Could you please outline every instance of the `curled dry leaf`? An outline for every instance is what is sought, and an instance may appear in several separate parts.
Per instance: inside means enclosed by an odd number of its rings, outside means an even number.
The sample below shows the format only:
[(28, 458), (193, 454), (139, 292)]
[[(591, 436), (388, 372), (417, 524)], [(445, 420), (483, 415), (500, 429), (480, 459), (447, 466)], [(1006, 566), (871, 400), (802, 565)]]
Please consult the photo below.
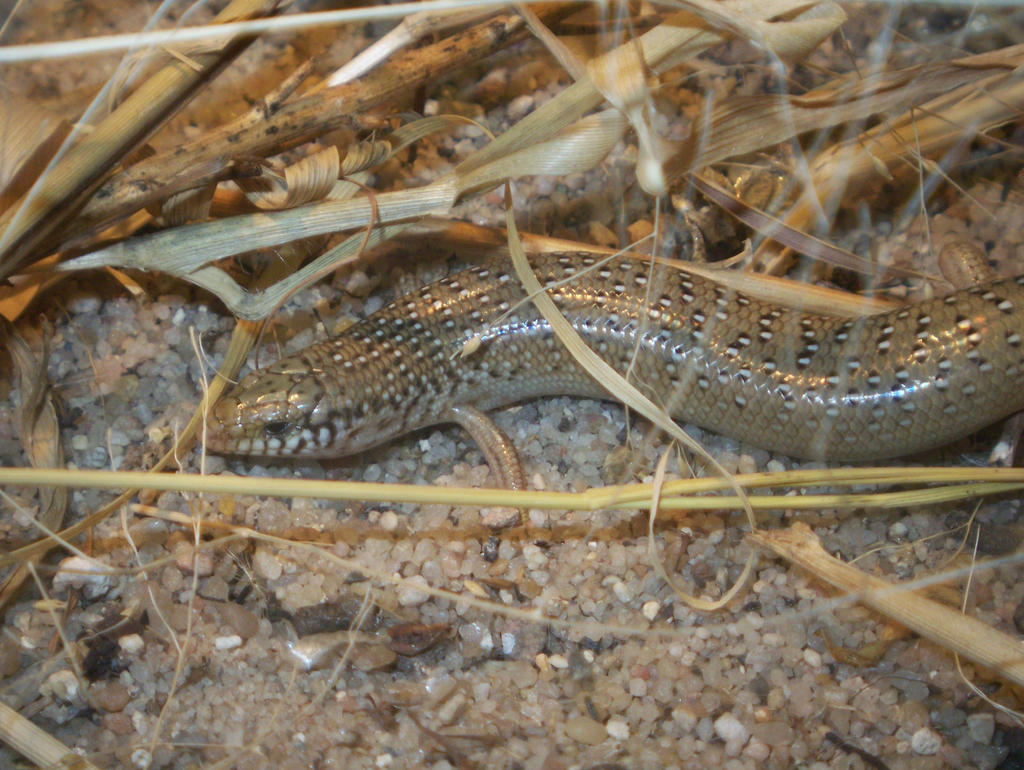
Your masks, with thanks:
[(41, 108), (30, 100), (3, 89), (0, 101), (0, 154), (0, 212), (4, 211), (25, 193), (42, 172), (72, 128), (67, 121)]
[[(64, 468), (64, 459), (57, 412), (50, 392), (46, 370), (47, 354), (45, 347), (40, 356), (36, 356), (22, 337), (10, 329), (7, 335), (7, 346), (18, 373), (21, 396), (19, 423), (21, 441), (31, 466), (38, 468)], [(61, 527), (67, 508), (69, 497), (67, 487), (39, 486), (40, 509), (36, 520), (48, 531), (55, 531)], [(29, 563), (22, 563), (0, 585), (0, 607), (5, 606), (29, 574)]]
[(171, 227), (204, 220), (208, 218), (216, 189), (216, 185), (206, 185), (201, 187), (180, 192), (169, 197), (163, 202), (160, 213), (164, 226)]
[(285, 168), (282, 175), (265, 169), (263, 175), (238, 180), (237, 184), (244, 190), (249, 201), (259, 208), (265, 210), (276, 210), (292, 208), (308, 203), (325, 199), (332, 190), (340, 171), (340, 156), (337, 148), (333, 145), (299, 160)]
[(390, 158), (394, 151), (389, 141), (365, 141), (356, 143), (348, 148), (340, 169), (340, 175), (348, 176), (353, 174), (376, 166)]

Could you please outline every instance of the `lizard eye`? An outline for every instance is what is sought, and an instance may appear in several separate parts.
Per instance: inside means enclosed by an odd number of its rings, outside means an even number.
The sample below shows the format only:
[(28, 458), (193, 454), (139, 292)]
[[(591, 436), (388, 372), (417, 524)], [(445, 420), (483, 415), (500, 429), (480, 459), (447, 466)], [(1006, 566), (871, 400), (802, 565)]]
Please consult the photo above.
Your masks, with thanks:
[(264, 427), (265, 433), (269, 436), (278, 437), (287, 432), (290, 427), (290, 423), (287, 421), (279, 420), (267, 422)]

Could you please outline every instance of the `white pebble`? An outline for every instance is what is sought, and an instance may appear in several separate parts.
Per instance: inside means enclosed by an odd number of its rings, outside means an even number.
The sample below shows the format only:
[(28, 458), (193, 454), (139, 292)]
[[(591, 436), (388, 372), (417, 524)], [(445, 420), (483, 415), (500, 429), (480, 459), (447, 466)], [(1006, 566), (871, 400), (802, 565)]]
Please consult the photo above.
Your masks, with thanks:
[(617, 580), (612, 585), (612, 590), (618, 600), (624, 604), (630, 603), (633, 598), (633, 594), (627, 585), (622, 580)]
[(812, 648), (808, 647), (803, 649), (803, 660), (812, 668), (816, 669), (822, 666), (822, 658), (821, 654)]
[(915, 732), (911, 739), (911, 747), (914, 752), (921, 755), (933, 755), (938, 752), (942, 744), (942, 739), (940, 735), (933, 730), (927, 727), (922, 727)]
[(393, 764), (393, 755), (386, 753), (378, 755), (375, 759), (375, 765), (380, 768), (389, 767)]
[(396, 530), (398, 526), (398, 515), (393, 511), (389, 510), (382, 513), (380, 516), (378, 524), (385, 531), (392, 532)]
[(78, 698), (79, 691), (78, 680), (73, 672), (63, 668), (49, 676), (40, 686), (40, 692), (44, 695), (66, 703), (70, 703)]
[(138, 653), (145, 647), (145, 643), (140, 634), (128, 634), (118, 638), (118, 645), (125, 654), (130, 655), (134, 655)]
[(616, 740), (625, 740), (629, 738), (630, 734), (629, 727), (626, 722), (616, 719), (611, 719), (605, 725), (608, 736)]
[(528, 568), (532, 570), (537, 570), (546, 566), (548, 560), (547, 556), (541, 548), (531, 542), (523, 546), (522, 553)]
[(131, 755), (131, 761), (133, 766), (142, 770), (146, 770), (152, 765), (152, 756), (148, 750), (140, 748), (133, 751)]
[(283, 568), (276, 555), (270, 549), (258, 547), (253, 557), (253, 567), (257, 575), (267, 580), (276, 580), (280, 578), (283, 572)]
[(239, 647), (242, 643), (241, 637), (235, 634), (222, 636), (214, 638), (214, 648), (218, 650), (227, 650)]
[(660, 611), (661, 607), (660, 602), (652, 600), (644, 603), (642, 607), (642, 614), (650, 621), (654, 621)]
[(427, 581), (422, 575), (415, 575), (405, 580), (397, 586), (397, 599), (399, 604), (406, 607), (421, 605), (429, 599), (430, 595), (425, 589), (430, 588)]
[(507, 632), (500, 635), (501, 641), (502, 651), (505, 656), (511, 657), (517, 652), (518, 644), (518, 638), (516, 634)]
[(744, 755), (760, 762), (766, 761), (769, 757), (771, 753), (771, 747), (753, 737), (748, 743), (743, 751)]
[(715, 734), (726, 743), (726, 753), (734, 756), (739, 753), (749, 736), (747, 728), (730, 712), (724, 712), (713, 724)]
[(103, 595), (110, 589), (112, 582), (107, 565), (97, 560), (76, 555), (64, 559), (59, 563), (58, 570), (53, 580), (53, 593), (61, 593), (69, 587), (83, 590), (86, 598), (93, 599)]
[(532, 110), (534, 105), (534, 98), (530, 95), (521, 95), (512, 100), (509, 104), (507, 111), (509, 119), (513, 121), (519, 120)]
[(693, 731), (697, 724), (697, 717), (693, 710), (687, 706), (676, 706), (671, 713), (672, 718), (680, 727), (685, 734)]
[(567, 669), (569, 665), (568, 659), (563, 654), (553, 654), (548, 657), (548, 662), (551, 667), (557, 669)]
[(94, 314), (99, 311), (101, 302), (97, 296), (80, 296), (71, 300), (68, 307), (73, 314)]

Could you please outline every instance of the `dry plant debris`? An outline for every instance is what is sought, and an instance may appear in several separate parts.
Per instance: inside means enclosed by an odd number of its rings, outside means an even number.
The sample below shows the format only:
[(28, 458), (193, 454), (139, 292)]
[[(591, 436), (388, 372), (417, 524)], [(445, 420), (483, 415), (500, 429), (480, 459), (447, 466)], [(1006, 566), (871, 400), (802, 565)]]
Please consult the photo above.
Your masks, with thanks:
[[(2, 763), (148, 767), (995, 767), (1023, 756), (1018, 701), (1024, 598), (1018, 554), (1020, 470), (976, 468), (953, 453), (880, 469), (808, 466), (671, 422), (628, 380), (614, 388), (642, 419), (629, 423), (614, 406), (556, 398), (497, 415), (525, 457), (531, 491), (487, 490), (488, 468), (456, 432), (435, 430), (344, 463), (261, 463), (202, 453), (203, 411), (243, 369), (325, 335), (324, 323), (367, 315), (401, 290), (451, 270), (447, 259), (513, 258), (527, 286), (526, 252), (621, 249), (689, 260), (735, 289), (818, 312), (854, 316), (943, 290), (936, 256), (953, 237), (979, 244), (1001, 272), (1020, 273), (1021, 18), (1013, 9), (946, 10), (797, 1), (430, 8), (390, 23), (365, 8), (365, 21), (332, 27), (321, 7), (234, 0), (219, 12), (195, 7), (183, 22), (144, 2), (112, 13), (101, 4), (38, 1), (11, 10), (0, 49), (0, 311), (11, 324), (0, 433), (5, 618), (0, 644)], [(31, 44), (150, 26), (167, 39), (143, 50), (46, 61)], [(526, 512), (520, 525), (494, 532), (479, 509), (512, 503)], [(680, 465), (653, 424), (692, 447), (691, 466)], [(174, 29), (208, 24), (203, 42), (175, 40)], [(775, 279), (797, 267), (818, 286)]]

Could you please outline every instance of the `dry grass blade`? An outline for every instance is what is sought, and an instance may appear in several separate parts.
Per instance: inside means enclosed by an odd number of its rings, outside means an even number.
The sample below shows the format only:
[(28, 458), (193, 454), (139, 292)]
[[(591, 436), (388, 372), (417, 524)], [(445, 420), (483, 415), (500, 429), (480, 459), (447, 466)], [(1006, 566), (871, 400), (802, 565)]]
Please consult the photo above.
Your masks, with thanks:
[[(28, 193), (0, 217), (0, 279), (16, 271), (49, 234), (63, 225), (69, 214), (94, 190), (111, 166), (133, 149), (187, 102), (190, 95), (242, 51), (252, 40), (248, 37), (241, 37), (224, 43), (216, 48), (191, 53), (189, 62), (173, 59), (138, 88), (88, 134), (80, 138), (53, 166)], [(277, 4), (276, 0), (235, 0), (215, 18), (220, 23), (271, 13)]]
[(374, 222), (394, 222), (449, 208), (455, 200), (455, 188), (449, 179), (427, 187), (378, 195), (371, 201), (366, 198), (348, 201), (329, 201), (277, 212), (246, 215), (164, 231), (116, 244), (61, 264), (61, 270), (80, 270), (110, 266), (162, 271), (188, 280), (190, 274), (212, 262), (247, 251), (265, 248), (317, 235), (366, 226)]
[[(489, 146), (462, 163), (458, 173), (465, 175), (501, 157), (549, 140), (602, 102), (605, 96), (590, 76), (578, 81), (522, 120)], [(590, 72), (608, 73), (611, 84), (615, 82), (615, 62), (624, 56), (635, 60), (638, 45), (645, 67), (657, 74), (690, 59), (712, 45), (722, 42), (723, 37), (718, 30), (710, 29), (690, 13), (682, 12), (673, 15), (635, 41), (630, 41), (592, 61), (588, 66)], [(780, 15), (806, 8), (806, 3), (788, 2), (759, 4), (755, 7), (739, 2), (723, 2), (721, 11), (726, 14), (747, 15), (757, 21), (766, 21)], [(832, 3), (823, 3), (825, 7), (837, 9), (838, 15), (833, 15), (828, 23), (814, 22), (822, 27), (822, 37), (832, 33), (845, 17)], [(764, 36), (772, 41), (785, 41), (787, 25), (797, 22), (778, 22), (769, 24), (770, 32)], [(624, 104), (633, 100), (633, 94), (619, 94)], [(636, 86), (636, 77), (628, 80)], [(609, 85), (609, 90), (622, 91)]]
[(38, 766), (46, 768), (59, 768), (63, 770), (99, 770), (93, 763), (72, 751), (63, 744), (19, 714), (4, 703), (0, 703), (0, 740), (9, 745)]
[(377, 40), (328, 77), (325, 82), (327, 87), (333, 87), (347, 83), (365, 74), (392, 55), (426, 37), (450, 28), (479, 21), (495, 14), (497, 10), (488, 6), (443, 12), (422, 12), (405, 17), (397, 26)]
[(1024, 687), (1024, 644), (976, 619), (926, 598), (914, 592), (872, 576), (838, 560), (823, 549), (817, 537), (805, 523), (797, 522), (787, 531), (759, 531), (750, 535), (750, 539), (809, 570), (817, 577), (849, 594), (856, 596), (858, 600), (930, 640), (992, 670), (1000, 676)]
[(476, 163), (477, 152), (453, 171), (457, 191), (460, 197), (484, 189), (493, 188), (505, 180), (535, 175), (559, 175), (589, 170), (602, 161), (624, 132), (627, 124), (618, 110), (606, 110), (577, 121), (552, 139), (527, 146), (511, 152), (506, 156), (492, 157), (487, 164)]
[[(962, 70), (973, 81), (942, 92), (942, 96), (918, 104), (912, 112), (882, 124), (845, 143), (820, 154), (811, 166), (811, 182), (818, 198), (829, 208), (834, 208), (840, 198), (876, 182), (887, 181), (894, 176), (916, 175), (924, 159), (957, 147), (963, 147), (975, 135), (1018, 118), (1024, 105), (1024, 84), (1015, 73), (999, 72), (983, 77), (987, 70), (972, 68)], [(790, 212), (785, 219), (787, 225), (801, 227), (812, 218), (807, 206), (802, 205)], [(1013, 49), (1012, 62), (1024, 63), (1024, 48)]]
[[(880, 113), (902, 112), (931, 98), (961, 87), (979, 99), (983, 98), (984, 79), (994, 77), (1005, 78), (1008, 60), (993, 64), (991, 56), (986, 55), (975, 61), (968, 59), (888, 73), (883, 77), (865, 81), (841, 81), (798, 97), (784, 96), (747, 96), (731, 98), (714, 109), (705, 130), (685, 143), (667, 164), (666, 173), (671, 178), (729, 157), (745, 154), (776, 145), (804, 132), (864, 119)], [(828, 182), (828, 172), (823, 169), (823, 174), (815, 176), (815, 181)], [(791, 226), (800, 228), (802, 220), (787, 221)], [(862, 139), (850, 143), (852, 147), (860, 147)], [(872, 133), (884, 133), (887, 129), (883, 126)], [(842, 168), (841, 164), (833, 163), (831, 169)], [(948, 96), (942, 96), (941, 101), (948, 104)]]
[[(693, 185), (709, 199), (734, 216), (760, 235), (799, 253), (834, 266), (871, 276), (878, 272), (879, 266), (870, 260), (843, 249), (796, 229), (780, 220), (750, 206), (717, 184), (711, 175), (699, 174), (691, 178)], [(893, 276), (910, 277), (922, 277), (920, 271), (893, 266), (888, 270)], [(813, 291), (819, 287), (809, 286)], [(826, 314), (835, 314), (826, 310)]]

